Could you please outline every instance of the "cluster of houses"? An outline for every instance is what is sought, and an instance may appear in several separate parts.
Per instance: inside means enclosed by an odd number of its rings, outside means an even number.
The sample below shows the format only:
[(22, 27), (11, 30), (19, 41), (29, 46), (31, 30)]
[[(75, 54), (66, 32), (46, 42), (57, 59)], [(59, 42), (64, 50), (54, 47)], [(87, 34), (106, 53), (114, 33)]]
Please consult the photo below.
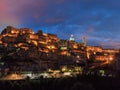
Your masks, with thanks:
[[(72, 67), (76, 66), (74, 65), (82, 66), (86, 67), (86, 61), (99, 61), (104, 62), (102, 65), (110, 63), (114, 60), (115, 60), (116, 56), (115, 58), (116, 53), (119, 53), (119, 50), (111, 49), (103, 49), (102, 47), (96, 46), (90, 46), (86, 45), (86, 40), (84, 37), (82, 42), (81, 43), (75, 42), (74, 37), (75, 36), (71, 35), (70, 40), (62, 40), (57, 37), (57, 35), (53, 34), (44, 33), (40, 30), (36, 33), (34, 33), (31, 29), (27, 28), (22, 28), (18, 29), (11, 26), (8, 26), (1, 32), (0, 37), (0, 51), (1, 67), (5, 66), (3, 67), (9, 68), (9, 70), (17, 70), (22, 71), (20, 70), (27, 71), (33, 70), (32, 71), (38, 70), (36, 71), (42, 70), (46, 70), (50, 68), (54, 69), (58, 69), (62, 66), (66, 65)], [(17, 65), (21, 67), (17, 68), (13, 63), (12, 65), (13, 62), (10, 63), (10, 67), (8, 62), (7, 66), (6, 64), (7, 62), (5, 61), (10, 61), (6, 59), (12, 59), (17, 60)], [(9, 55), (9, 58), (5, 58), (5, 56), (8, 57)], [(31, 63), (32, 61), (32, 65)]]

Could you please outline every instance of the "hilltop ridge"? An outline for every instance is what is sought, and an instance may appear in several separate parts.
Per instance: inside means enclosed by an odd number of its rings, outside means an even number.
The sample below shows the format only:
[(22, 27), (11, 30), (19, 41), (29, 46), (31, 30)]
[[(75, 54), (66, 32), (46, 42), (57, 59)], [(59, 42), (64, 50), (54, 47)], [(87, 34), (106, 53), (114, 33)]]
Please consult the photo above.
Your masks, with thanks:
[[(37, 30), (39, 31), (36, 33), (33, 32), (32, 29), (26, 28), (18, 28), (20, 29), (10, 26), (8, 26), (1, 32), (0, 37), (0, 62), (1, 68), (4, 72), (5, 70), (10, 71), (41, 71), (49, 69), (49, 68), (54, 69), (60, 69), (61, 67), (66, 65), (71, 68), (72, 67), (76, 66), (85, 67), (88, 63), (89, 62), (93, 62), (89, 64), (89, 68), (94, 68), (101, 66), (105, 64), (108, 64), (108, 60), (111, 61), (115, 58), (115, 54), (120, 52), (118, 51), (120, 50), (108, 49), (104, 49), (101, 47), (95, 46), (97, 47), (91, 46), (87, 46), (86, 44), (82, 43), (75, 42), (72, 38), (72, 40), (61, 40), (54, 34), (49, 34), (45, 33), (41, 30)], [(100, 63), (94, 63), (97, 61), (102, 62)], [(93, 64), (95, 64), (94, 67), (93, 66)]]

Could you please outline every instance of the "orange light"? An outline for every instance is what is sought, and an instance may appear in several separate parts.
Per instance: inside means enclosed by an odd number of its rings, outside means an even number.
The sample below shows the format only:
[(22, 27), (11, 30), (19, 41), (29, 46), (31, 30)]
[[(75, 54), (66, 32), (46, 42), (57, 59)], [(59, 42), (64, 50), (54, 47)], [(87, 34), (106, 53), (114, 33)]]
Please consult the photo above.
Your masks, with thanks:
[(112, 57), (109, 58), (111, 62), (113, 59)]

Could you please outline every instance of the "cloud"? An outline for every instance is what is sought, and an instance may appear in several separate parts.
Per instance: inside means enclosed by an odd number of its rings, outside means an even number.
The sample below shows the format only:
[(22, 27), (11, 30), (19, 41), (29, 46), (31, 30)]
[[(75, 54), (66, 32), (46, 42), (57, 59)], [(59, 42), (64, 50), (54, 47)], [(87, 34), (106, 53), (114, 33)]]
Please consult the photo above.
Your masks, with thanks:
[(10, 24), (13, 25), (17, 25), (19, 22), (18, 18), (14, 13), (14, 9), (13, 8), (8, 5), (10, 5), (8, 1), (7, 3), (7, 0), (1, 0), (0, 3), (0, 28), (4, 28), (5, 26)]
[[(107, 46), (107, 45), (112, 47), (115, 46), (120, 48), (119, 46), (119, 42), (118, 38), (120, 38), (119, 34), (120, 32), (119, 28), (120, 20), (119, 4), (120, 2), (119, 0), (18, 0), (0, 0), (0, 28), (2, 31), (4, 27), (8, 25), (12, 25), (16, 27), (26, 27), (34, 29), (35, 33), (38, 29), (43, 29), (45, 32), (58, 34), (58, 37), (66, 39), (69, 39), (70, 35), (73, 34), (75, 38), (78, 42), (83, 36), (86, 36), (88, 40), (88, 44), (93, 45), (91, 44), (100, 45), (104, 43), (106, 43), (102, 46)], [(110, 40), (114, 40), (112, 44), (106, 44), (108, 39)]]

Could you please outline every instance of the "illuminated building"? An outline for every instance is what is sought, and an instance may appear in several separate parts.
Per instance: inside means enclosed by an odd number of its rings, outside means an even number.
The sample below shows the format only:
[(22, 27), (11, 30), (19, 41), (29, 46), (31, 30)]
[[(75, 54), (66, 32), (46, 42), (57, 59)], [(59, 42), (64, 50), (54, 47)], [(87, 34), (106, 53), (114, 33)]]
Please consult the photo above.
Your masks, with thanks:
[(31, 39), (35, 39), (33, 40), (37, 39), (36, 40), (38, 39), (38, 35), (30, 34), (29, 37)]
[(110, 61), (114, 59), (114, 55), (108, 55), (110, 54), (106, 55), (102, 54), (104, 55), (97, 55), (95, 56), (95, 60), (105, 61), (109, 62), (107, 61)]
[(86, 50), (87, 48), (87, 51), (99, 52), (102, 52), (103, 51), (102, 47), (96, 46), (87, 46)]
[(87, 38), (83, 37), (83, 42), (82, 40), (83, 46), (86, 46), (86, 39)]
[(74, 36), (72, 34), (70, 37), (70, 41), (74, 41)]
[(20, 28), (19, 33), (22, 34), (34, 34), (34, 33), (31, 29), (27, 28)]
[(119, 50), (111, 49), (103, 49), (103, 53), (104, 52), (112, 54), (119, 53)]
[(19, 30), (11, 26), (7, 26), (1, 33), (2, 35), (7, 34), (18, 34), (19, 32)]

